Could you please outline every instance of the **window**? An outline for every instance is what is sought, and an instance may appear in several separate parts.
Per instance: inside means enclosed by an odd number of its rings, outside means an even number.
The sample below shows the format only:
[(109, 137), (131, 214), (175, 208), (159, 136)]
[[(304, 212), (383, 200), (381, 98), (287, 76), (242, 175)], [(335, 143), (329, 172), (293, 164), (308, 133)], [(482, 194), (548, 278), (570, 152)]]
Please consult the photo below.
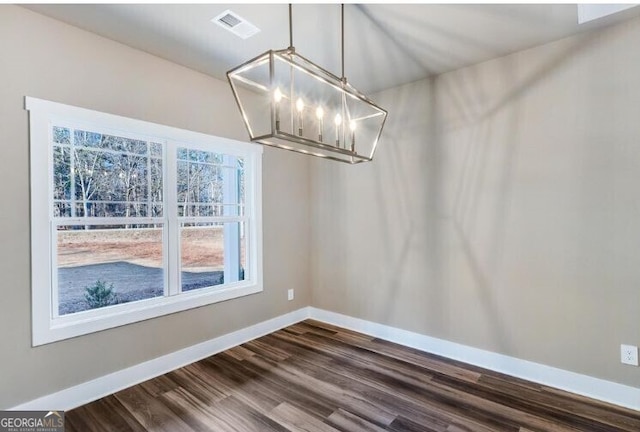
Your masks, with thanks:
[(38, 345), (262, 291), (261, 216), (261, 147), (249, 144), (31, 98), (26, 98), (27, 108), (30, 112), (31, 152), (31, 185), (33, 344)]

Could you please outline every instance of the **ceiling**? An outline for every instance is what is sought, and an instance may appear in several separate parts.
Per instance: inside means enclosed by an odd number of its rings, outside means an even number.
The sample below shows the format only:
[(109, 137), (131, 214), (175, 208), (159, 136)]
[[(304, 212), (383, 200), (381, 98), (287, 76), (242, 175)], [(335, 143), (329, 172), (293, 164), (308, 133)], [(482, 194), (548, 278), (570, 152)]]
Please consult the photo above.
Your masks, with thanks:
[[(367, 93), (403, 84), (555, 40), (573, 34), (618, 22), (640, 14), (640, 8), (634, 8), (582, 25), (577, 24), (577, 5), (529, 4), (458, 5), (453, 4), (346, 4), (345, 9), (345, 74), (353, 86)], [(47, 4), (24, 6), (30, 9), (125, 44), (224, 80), (226, 71), (267, 50), (285, 48), (289, 45), (288, 26), (288, 6), (284, 4), (99, 4), (64, 5)], [(294, 46), (299, 53), (340, 76), (340, 6), (336, 4), (294, 4), (293, 9)], [(209, 20), (229, 8), (262, 30), (244, 41)]]

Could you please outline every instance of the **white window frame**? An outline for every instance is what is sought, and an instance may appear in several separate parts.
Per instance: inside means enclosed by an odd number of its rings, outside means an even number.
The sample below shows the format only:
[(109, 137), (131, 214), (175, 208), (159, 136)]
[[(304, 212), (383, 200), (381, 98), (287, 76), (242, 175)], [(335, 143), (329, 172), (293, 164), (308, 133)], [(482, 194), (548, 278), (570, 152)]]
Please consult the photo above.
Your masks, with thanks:
[[(263, 291), (262, 241), (262, 146), (204, 134), (34, 98), (26, 96), (25, 103), (30, 119), (31, 223), (32, 345), (37, 346), (165, 315)], [(164, 296), (59, 316), (54, 312), (58, 307), (54, 286), (56, 268), (54, 262), (56, 257), (55, 242), (56, 228), (53, 216), (53, 171), (52, 128), (61, 125), (71, 125), (93, 131), (108, 131), (126, 136), (137, 136), (163, 144), (164, 199), (162, 223), (165, 276)], [(244, 280), (196, 290), (181, 292), (179, 271), (179, 240), (179, 225), (182, 218), (171, 212), (170, 200), (176, 200), (176, 173), (169, 168), (175, 166), (176, 148), (185, 147), (225, 154), (244, 158), (245, 204), (244, 220), (247, 239), (247, 267)], [(157, 222), (157, 218), (137, 218), (140, 224)], [(173, 157), (173, 163), (167, 163)]]

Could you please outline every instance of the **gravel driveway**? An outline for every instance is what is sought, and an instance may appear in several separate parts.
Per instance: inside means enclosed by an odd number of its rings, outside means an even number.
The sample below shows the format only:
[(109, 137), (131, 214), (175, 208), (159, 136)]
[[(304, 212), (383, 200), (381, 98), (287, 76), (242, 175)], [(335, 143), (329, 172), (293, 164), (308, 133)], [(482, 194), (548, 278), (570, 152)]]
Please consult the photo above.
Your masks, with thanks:
[[(118, 262), (59, 268), (58, 273), (59, 299), (59, 314), (61, 315), (88, 310), (89, 306), (84, 297), (86, 287), (92, 285), (99, 279), (108, 285), (113, 284), (114, 291), (117, 293), (118, 303), (123, 303), (156, 297), (163, 295), (163, 274), (162, 269), (154, 267), (148, 267), (127, 262)], [(223, 271), (213, 271), (211, 272), (182, 272), (183, 291), (186, 291), (223, 283)]]

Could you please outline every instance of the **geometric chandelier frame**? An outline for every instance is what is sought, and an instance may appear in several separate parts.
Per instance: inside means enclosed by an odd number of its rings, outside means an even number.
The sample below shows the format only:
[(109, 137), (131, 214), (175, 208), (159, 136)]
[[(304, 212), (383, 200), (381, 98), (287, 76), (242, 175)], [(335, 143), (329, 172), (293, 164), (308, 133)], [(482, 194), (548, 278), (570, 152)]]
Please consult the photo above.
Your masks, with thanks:
[(289, 5), (290, 46), (286, 49), (267, 51), (227, 72), (227, 77), (252, 142), (352, 164), (369, 161), (373, 159), (387, 116), (387, 112), (349, 84), (344, 76), (344, 9), (342, 9), (342, 74), (340, 78), (297, 53), (293, 46), (292, 13)]

